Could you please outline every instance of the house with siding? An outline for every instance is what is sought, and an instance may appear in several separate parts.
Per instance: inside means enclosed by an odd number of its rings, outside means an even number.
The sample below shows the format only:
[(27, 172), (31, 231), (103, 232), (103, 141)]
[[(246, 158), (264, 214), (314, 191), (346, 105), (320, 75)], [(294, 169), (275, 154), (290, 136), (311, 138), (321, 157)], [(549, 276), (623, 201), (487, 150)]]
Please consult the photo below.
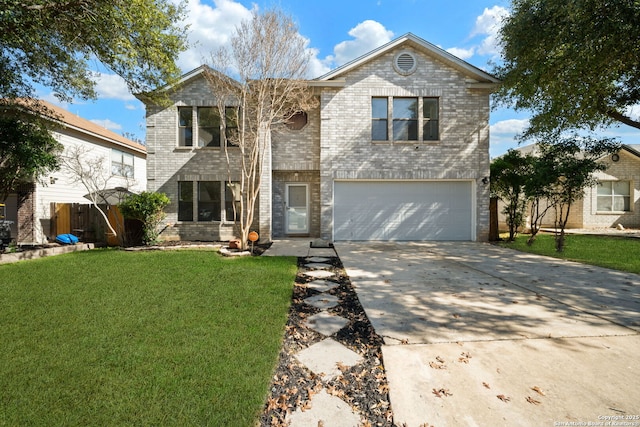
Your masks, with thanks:
[[(65, 150), (75, 147), (81, 147), (86, 156), (105, 159), (103, 172), (112, 187), (125, 187), (134, 192), (144, 191), (146, 187), (146, 150), (144, 146), (46, 101), (38, 101), (56, 115), (57, 128), (51, 134), (61, 143)], [(52, 220), (56, 215), (52, 210), (52, 204), (83, 204), (85, 209), (93, 209), (88, 199), (83, 197), (88, 193), (87, 189), (61, 168), (51, 173), (40, 181), (23, 184), (15, 193), (9, 195), (5, 203), (7, 220), (12, 221), (11, 235), (19, 245), (38, 245), (53, 241), (56, 233)], [(71, 232), (74, 230), (64, 230), (61, 232)], [(99, 241), (105, 236), (99, 236)]]
[[(318, 108), (296, 115), (285, 132), (272, 132), (266, 149), (255, 226), (263, 241), (294, 236), (307, 236), (329, 240), (380, 241), (399, 240), (487, 240), (489, 228), (489, 96), (499, 82), (496, 78), (414, 35), (406, 34), (308, 83), (318, 98)], [(205, 68), (201, 67), (184, 75), (180, 82), (169, 90), (170, 105), (158, 106), (142, 98), (147, 104), (147, 168), (148, 190), (165, 192), (173, 202), (168, 208), (163, 239), (227, 240), (235, 237), (232, 183), (239, 178), (227, 170), (223, 136), (226, 130), (217, 127), (211, 117), (217, 96), (204, 78)], [(233, 157), (235, 147), (229, 146), (226, 151)]]

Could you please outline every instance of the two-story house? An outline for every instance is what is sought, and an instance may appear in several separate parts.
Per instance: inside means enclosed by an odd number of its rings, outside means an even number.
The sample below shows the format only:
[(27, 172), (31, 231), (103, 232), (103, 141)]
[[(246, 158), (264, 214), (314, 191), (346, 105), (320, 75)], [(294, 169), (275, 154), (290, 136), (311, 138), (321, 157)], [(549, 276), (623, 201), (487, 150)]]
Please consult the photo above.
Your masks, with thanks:
[[(323, 76), (308, 82), (318, 97), (318, 107), (295, 117), (288, 132), (272, 133), (265, 160), (256, 224), (262, 240), (292, 236), (308, 236), (331, 240), (487, 240), (489, 228), (489, 95), (499, 82), (496, 78), (412, 34), (407, 34)], [(173, 105), (163, 107), (147, 104), (148, 190), (165, 192), (172, 201), (167, 210), (167, 225), (162, 237), (190, 240), (225, 240), (235, 237), (233, 223), (233, 194), (227, 184), (229, 179), (221, 128), (211, 119), (216, 97), (203, 75), (205, 68), (201, 67), (186, 74), (169, 94)], [(234, 146), (226, 150), (233, 155)]]

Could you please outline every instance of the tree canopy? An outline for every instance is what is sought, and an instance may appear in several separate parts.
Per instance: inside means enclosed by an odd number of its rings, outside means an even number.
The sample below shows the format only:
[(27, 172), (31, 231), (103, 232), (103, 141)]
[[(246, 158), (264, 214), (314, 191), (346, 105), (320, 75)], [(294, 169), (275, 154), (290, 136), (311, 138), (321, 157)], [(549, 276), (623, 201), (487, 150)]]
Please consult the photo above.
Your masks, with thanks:
[(503, 63), (495, 67), (494, 73), (504, 82), (496, 98), (499, 104), (511, 106), (519, 110), (531, 110), (534, 114), (523, 137), (564, 132), (573, 129), (585, 129), (594, 130), (598, 127), (621, 123), (640, 129), (640, 119), (630, 112), (630, 108), (640, 103), (640, 45), (635, 41), (640, 40), (640, 0), (512, 0), (512, 14), (506, 18), (501, 29), (503, 49)]
[(62, 100), (69, 101), (74, 97), (89, 99), (96, 97), (93, 64), (96, 60), (124, 79), (132, 92), (144, 92), (164, 84), (178, 77), (180, 73), (175, 61), (179, 53), (186, 48), (186, 29), (178, 26), (183, 17), (183, 8), (167, 0), (0, 0), (0, 98), (34, 98), (34, 84), (40, 84), (51, 88)]
[(24, 111), (13, 109), (9, 110), (0, 110), (0, 201), (4, 200), (21, 183), (36, 180), (59, 167), (59, 154), (62, 150), (62, 145), (49, 132), (52, 123), (39, 116), (24, 118)]

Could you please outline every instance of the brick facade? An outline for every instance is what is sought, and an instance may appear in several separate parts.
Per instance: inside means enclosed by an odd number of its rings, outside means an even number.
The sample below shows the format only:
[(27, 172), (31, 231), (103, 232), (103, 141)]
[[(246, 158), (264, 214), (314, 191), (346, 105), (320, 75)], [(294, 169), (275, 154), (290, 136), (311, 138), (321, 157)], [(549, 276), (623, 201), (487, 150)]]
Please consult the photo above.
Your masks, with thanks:
[[(487, 240), (489, 229), (489, 186), (482, 183), (482, 178), (489, 176), (489, 101), (490, 87), (481, 84), (496, 84), (496, 80), (463, 62), (429, 45), (413, 36), (409, 35), (400, 39), (397, 46), (383, 47), (383, 54), (378, 50), (358, 67), (349, 67), (329, 78), (310, 81), (318, 96), (319, 108), (309, 111), (307, 124), (302, 129), (272, 132), (267, 147), (256, 225), (263, 240), (286, 236), (286, 184), (305, 183), (309, 189), (309, 236), (333, 239), (333, 188), (335, 180), (352, 179), (443, 181), (460, 180), (470, 182), (475, 190), (472, 198), (475, 240)], [(195, 71), (171, 96), (174, 105), (165, 108), (147, 107), (148, 190), (165, 192), (172, 201), (167, 209), (166, 228), (161, 237), (194, 240), (226, 240), (234, 236), (233, 224), (221, 222), (177, 221), (178, 201), (178, 181), (228, 181), (224, 149), (214, 148), (178, 147), (178, 106), (215, 106), (214, 95), (202, 76)], [(372, 96), (397, 97), (438, 97), (439, 103), (440, 137), (437, 141), (378, 142), (371, 139), (371, 100)], [(416, 72), (405, 76), (393, 68), (394, 57), (400, 51), (410, 52), (417, 60)], [(197, 139), (196, 113), (194, 109), (194, 146)], [(446, 55), (446, 61), (442, 61), (439, 55)]]

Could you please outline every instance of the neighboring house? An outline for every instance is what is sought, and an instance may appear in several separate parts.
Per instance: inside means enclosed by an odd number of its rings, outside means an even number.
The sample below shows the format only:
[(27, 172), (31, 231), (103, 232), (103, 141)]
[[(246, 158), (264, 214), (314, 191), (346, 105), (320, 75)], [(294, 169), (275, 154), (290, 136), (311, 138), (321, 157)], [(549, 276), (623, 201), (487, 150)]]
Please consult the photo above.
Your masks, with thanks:
[[(607, 228), (621, 225), (626, 228), (640, 228), (640, 145), (622, 145), (620, 151), (611, 155), (604, 156), (599, 160), (608, 166), (606, 170), (595, 174), (600, 184), (585, 189), (584, 197), (572, 204), (566, 228)], [(554, 227), (555, 210), (550, 210), (544, 218), (542, 223), (543, 227)], [(535, 155), (536, 151), (536, 143), (516, 149), (524, 154), (531, 153)], [(501, 212), (504, 205), (499, 203), (499, 229), (507, 229), (504, 215)], [(527, 213), (527, 228), (529, 225), (529, 218)]]
[[(296, 116), (287, 132), (271, 134), (271, 146), (266, 155), (256, 226), (262, 241), (293, 236), (307, 236), (335, 240), (487, 240), (489, 228), (489, 96), (499, 82), (496, 78), (412, 34), (407, 34), (319, 78), (309, 81), (319, 99), (318, 108)], [(232, 217), (233, 195), (226, 183), (229, 179), (224, 151), (219, 140), (225, 130), (212, 127), (207, 119), (216, 105), (215, 96), (203, 76), (205, 68), (201, 67), (186, 74), (169, 95), (174, 104), (166, 108), (147, 104), (148, 190), (165, 192), (173, 202), (167, 209), (166, 227), (162, 237), (190, 240), (225, 240), (235, 237)], [(238, 148), (228, 147), (230, 154)]]
[[(105, 166), (110, 169), (105, 172), (109, 179), (109, 185), (113, 187), (126, 186), (135, 193), (146, 190), (146, 147), (128, 139), (45, 101), (40, 101), (57, 115), (61, 126), (51, 133), (66, 149), (75, 146), (85, 147), (87, 156), (103, 157), (106, 159)], [(11, 194), (5, 202), (7, 209), (7, 219), (12, 221), (12, 236), (19, 245), (34, 245), (46, 243), (53, 240), (51, 221), (52, 216), (51, 203), (76, 203), (88, 205), (90, 201), (84, 197), (89, 191), (81, 184), (76, 182), (62, 169), (49, 174), (40, 182), (22, 185), (20, 189), (20, 199), (17, 193)]]

